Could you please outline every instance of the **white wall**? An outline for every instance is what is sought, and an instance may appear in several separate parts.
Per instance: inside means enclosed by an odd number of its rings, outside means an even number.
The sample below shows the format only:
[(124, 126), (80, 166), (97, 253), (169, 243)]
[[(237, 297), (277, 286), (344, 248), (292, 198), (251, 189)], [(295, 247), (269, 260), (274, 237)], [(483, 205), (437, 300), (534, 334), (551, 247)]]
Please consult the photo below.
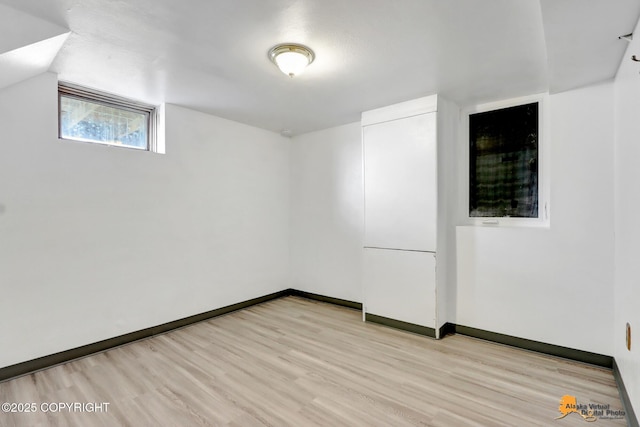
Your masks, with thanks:
[(362, 157), (361, 129), (360, 122), (293, 137), (291, 154), (291, 284), (293, 288), (332, 297), (362, 302), (362, 269), (361, 265), (363, 222)]
[(457, 228), (458, 280), (456, 294), (457, 309), (456, 323), (463, 325), (548, 343), (608, 355), (613, 355), (613, 249), (614, 245), (613, 222), (613, 84), (603, 84), (550, 96), (551, 218), (551, 228), (518, 228), (482, 226), (461, 226)]
[(455, 323), (456, 311), (456, 252), (455, 245), (458, 193), (457, 170), (459, 166), (458, 145), (459, 123), (460, 111), (459, 107), (442, 96), (438, 96), (437, 130), (438, 134), (438, 204), (437, 253), (436, 320), (436, 329), (448, 322)]
[[(631, 43), (623, 59), (614, 84), (615, 90), (615, 128), (616, 132), (615, 151), (615, 230), (616, 234), (615, 255), (615, 318), (612, 331), (614, 340), (614, 356), (618, 365), (631, 401), (635, 404), (634, 409), (636, 416), (640, 416), (640, 246), (640, 222), (637, 217), (640, 210), (640, 170), (638, 163), (640, 156), (640, 65), (630, 60), (631, 55), (639, 53), (640, 41), (636, 38)], [(627, 322), (632, 326), (632, 347), (630, 352), (625, 348), (625, 327)], [(635, 28), (635, 35), (640, 31), (640, 25)]]
[(289, 256), (289, 169), (290, 141), (276, 134), (171, 105), (166, 108), (167, 155), (57, 140), (57, 76), (45, 74), (0, 91), (0, 292), (0, 367), (6, 366), (192, 315), (288, 288)]

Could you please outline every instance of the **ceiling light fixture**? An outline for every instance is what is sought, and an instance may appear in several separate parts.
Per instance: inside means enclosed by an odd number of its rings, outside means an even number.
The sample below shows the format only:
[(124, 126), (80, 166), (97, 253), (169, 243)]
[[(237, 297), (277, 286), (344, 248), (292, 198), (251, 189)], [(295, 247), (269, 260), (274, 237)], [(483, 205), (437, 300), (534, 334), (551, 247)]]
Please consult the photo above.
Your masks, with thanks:
[(283, 73), (293, 77), (302, 73), (308, 65), (314, 61), (315, 55), (313, 51), (307, 47), (299, 44), (288, 43), (274, 46), (269, 52), (268, 55), (270, 59)]

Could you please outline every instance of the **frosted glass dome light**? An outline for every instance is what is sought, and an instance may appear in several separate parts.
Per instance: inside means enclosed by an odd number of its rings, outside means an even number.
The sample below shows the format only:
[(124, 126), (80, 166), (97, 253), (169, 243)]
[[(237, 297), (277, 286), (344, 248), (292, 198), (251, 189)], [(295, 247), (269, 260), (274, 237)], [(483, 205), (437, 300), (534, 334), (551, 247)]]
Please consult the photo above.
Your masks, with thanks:
[(305, 46), (297, 44), (282, 44), (274, 47), (269, 51), (269, 57), (273, 63), (277, 65), (280, 70), (285, 74), (293, 77), (302, 73), (308, 65), (314, 61), (315, 57), (313, 51)]

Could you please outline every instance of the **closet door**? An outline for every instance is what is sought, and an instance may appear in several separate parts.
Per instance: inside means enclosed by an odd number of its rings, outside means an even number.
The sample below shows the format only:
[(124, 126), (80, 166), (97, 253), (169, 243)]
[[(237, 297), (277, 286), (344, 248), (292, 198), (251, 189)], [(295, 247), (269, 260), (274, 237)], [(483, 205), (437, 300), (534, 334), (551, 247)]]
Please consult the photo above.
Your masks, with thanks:
[(363, 127), (364, 170), (365, 182), (365, 247), (412, 250), (436, 252), (436, 211), (437, 207), (436, 158), (436, 112), (374, 124)]
[(406, 251), (379, 249), (364, 249), (363, 271), (365, 302), (365, 313), (371, 314), (431, 328), (435, 328), (436, 298), (436, 265), (435, 254), (426, 252)]

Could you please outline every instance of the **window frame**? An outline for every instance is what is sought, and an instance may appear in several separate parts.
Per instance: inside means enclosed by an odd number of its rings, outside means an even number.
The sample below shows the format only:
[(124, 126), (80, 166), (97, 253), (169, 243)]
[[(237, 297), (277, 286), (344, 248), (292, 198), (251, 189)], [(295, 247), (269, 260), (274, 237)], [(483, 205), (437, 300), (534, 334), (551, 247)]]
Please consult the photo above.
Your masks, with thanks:
[[(69, 141), (93, 144), (100, 146), (112, 147), (130, 149), (137, 151), (142, 151), (157, 152), (158, 144), (158, 113), (159, 109), (155, 106), (115, 95), (66, 82), (58, 82), (58, 139), (64, 141)], [(62, 97), (66, 97), (123, 110), (147, 115), (147, 140), (146, 147), (137, 147), (129, 145), (115, 144), (104, 142), (78, 138), (68, 138), (62, 136), (62, 114), (61, 103)]]
[[(467, 225), (486, 226), (540, 227), (550, 227), (550, 183), (548, 133), (549, 120), (548, 93), (542, 93), (529, 96), (508, 99), (476, 105), (463, 110), (460, 136), (461, 160), (459, 177), (461, 185), (459, 196), (459, 207), (463, 223)], [(471, 115), (524, 105), (538, 103), (538, 218), (510, 217), (472, 217), (469, 212), (470, 200), (470, 136), (469, 119)]]

